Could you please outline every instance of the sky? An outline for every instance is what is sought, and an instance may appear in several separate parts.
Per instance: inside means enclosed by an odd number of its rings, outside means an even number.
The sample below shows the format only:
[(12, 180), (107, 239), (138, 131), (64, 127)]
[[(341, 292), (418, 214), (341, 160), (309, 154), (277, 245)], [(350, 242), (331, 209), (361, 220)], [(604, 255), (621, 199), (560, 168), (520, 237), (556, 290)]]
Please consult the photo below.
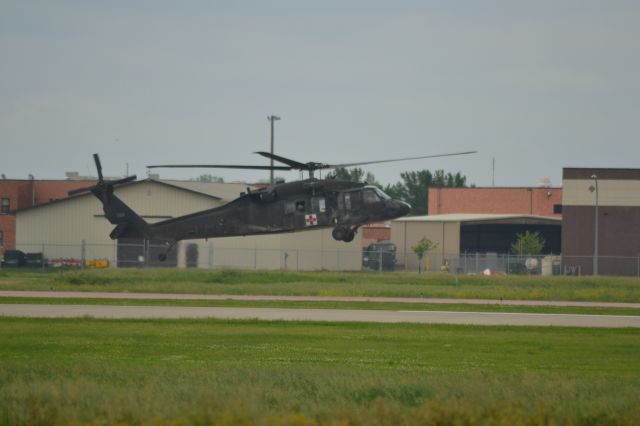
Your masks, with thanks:
[[(640, 167), (640, 1), (553, 0), (457, 1), (182, 1), (0, 1), (0, 172), (10, 178), (62, 179), (67, 170), (95, 176), (92, 153), (100, 153), (105, 175), (135, 174), (145, 178), (148, 164), (194, 163), (267, 165), (269, 161), (252, 153), (270, 150), (269, 114), (281, 117), (275, 124), (275, 153), (302, 162), (346, 163), (474, 150), (478, 154), (365, 166), (382, 184), (400, 181), (400, 172), (424, 169), (463, 173), (476, 186), (537, 186), (543, 177), (560, 186), (563, 167)], [(160, 177), (186, 179), (209, 173), (231, 181), (268, 179), (268, 171), (160, 169)], [(289, 181), (298, 178), (298, 172), (276, 172)]]

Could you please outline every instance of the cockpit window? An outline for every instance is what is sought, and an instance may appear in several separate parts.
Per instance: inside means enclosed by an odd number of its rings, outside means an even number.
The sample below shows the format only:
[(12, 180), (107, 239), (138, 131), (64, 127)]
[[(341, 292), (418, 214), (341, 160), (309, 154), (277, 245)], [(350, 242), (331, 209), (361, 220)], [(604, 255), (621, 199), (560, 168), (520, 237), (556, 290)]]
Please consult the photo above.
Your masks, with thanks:
[(373, 203), (381, 201), (390, 199), (390, 197), (381, 190), (379, 188), (371, 186), (372, 187), (365, 187), (363, 191), (363, 198), (365, 203)]
[(372, 189), (374, 189), (380, 198), (380, 199), (385, 200), (391, 199), (391, 197), (389, 196), (381, 190), (379, 188), (375, 187)]
[(363, 192), (363, 199), (365, 203), (375, 203), (379, 201), (380, 201), (380, 199), (376, 193), (372, 188), (365, 188)]

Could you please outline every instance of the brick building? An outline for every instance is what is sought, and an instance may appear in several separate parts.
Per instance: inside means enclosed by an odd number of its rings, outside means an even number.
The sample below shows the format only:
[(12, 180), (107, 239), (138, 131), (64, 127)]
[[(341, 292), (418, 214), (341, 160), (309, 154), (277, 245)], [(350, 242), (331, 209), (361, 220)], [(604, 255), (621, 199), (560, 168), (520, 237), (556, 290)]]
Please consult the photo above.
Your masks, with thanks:
[(562, 188), (552, 187), (482, 187), (478, 188), (428, 188), (428, 215), (435, 215), (459, 213), (498, 214), (518, 214), (558, 218), (562, 217), (559, 209), (554, 210), (554, 206), (562, 204)]
[(0, 179), (0, 256), (7, 250), (15, 249), (16, 237), (16, 224), (14, 212), (19, 209), (22, 209), (68, 197), (68, 191), (90, 185), (95, 181), (70, 180)]
[(389, 240), (391, 235), (390, 226), (390, 222), (385, 223), (377, 223), (369, 224), (362, 226), (361, 230), (362, 236), (362, 242), (364, 248), (371, 244), (383, 240)]
[(563, 168), (563, 186), (564, 190), (562, 227), (563, 271), (569, 274), (590, 274), (640, 276), (640, 169), (596, 168)]

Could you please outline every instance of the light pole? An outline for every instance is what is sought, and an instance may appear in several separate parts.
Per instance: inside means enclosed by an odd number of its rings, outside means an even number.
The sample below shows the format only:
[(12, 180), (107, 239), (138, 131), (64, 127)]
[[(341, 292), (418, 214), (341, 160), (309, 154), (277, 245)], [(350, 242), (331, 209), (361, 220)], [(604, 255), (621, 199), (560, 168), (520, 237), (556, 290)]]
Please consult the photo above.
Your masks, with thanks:
[[(271, 137), (270, 142), (270, 152), (273, 157), (274, 151), (274, 121), (280, 120), (280, 117), (272, 115), (267, 117), (270, 122)], [(270, 185), (273, 186), (274, 184), (274, 170), (273, 172), (274, 161), (272, 157), (270, 160)]]
[(595, 192), (595, 218), (594, 241), (593, 269), (593, 276), (598, 275), (598, 238), (599, 234), (598, 230), (599, 226), (599, 211), (598, 188), (598, 184), (597, 175), (593, 174), (590, 178), (594, 180), (594, 187), (593, 185), (589, 187), (590, 192)]

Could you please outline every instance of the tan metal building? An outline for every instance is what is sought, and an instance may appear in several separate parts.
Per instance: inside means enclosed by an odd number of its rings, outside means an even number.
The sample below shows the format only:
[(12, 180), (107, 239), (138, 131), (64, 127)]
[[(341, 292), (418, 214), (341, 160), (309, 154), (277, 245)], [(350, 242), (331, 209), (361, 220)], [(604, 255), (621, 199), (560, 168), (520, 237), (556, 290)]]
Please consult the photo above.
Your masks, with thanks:
[[(222, 267), (240, 268), (310, 270), (361, 270), (361, 238), (359, 233), (351, 244), (334, 241), (329, 229), (285, 234), (181, 241), (175, 250), (174, 265), (210, 268)], [(108, 238), (113, 226), (104, 217), (101, 204), (90, 194), (84, 194), (16, 212), (16, 248), (25, 252), (42, 252), (45, 258), (75, 261), (108, 258), (110, 265), (131, 266), (156, 265), (155, 258), (160, 246), (154, 251), (144, 247), (144, 242), (132, 264), (126, 265), (121, 255), (128, 243), (122, 241), (117, 243)], [(116, 195), (148, 222), (152, 223), (219, 206), (237, 197), (246, 188), (246, 184), (191, 182), (147, 179), (116, 187)]]
[(465, 253), (480, 253), (507, 254), (517, 233), (527, 230), (540, 232), (546, 243), (544, 253), (560, 254), (561, 219), (540, 216), (509, 214), (444, 214), (398, 218), (391, 222), (391, 240), (397, 247), (397, 261), (408, 270), (418, 270), (418, 260), (412, 248), (424, 236), (438, 245), (429, 254), (428, 269), (438, 270), (445, 261), (450, 262)]

